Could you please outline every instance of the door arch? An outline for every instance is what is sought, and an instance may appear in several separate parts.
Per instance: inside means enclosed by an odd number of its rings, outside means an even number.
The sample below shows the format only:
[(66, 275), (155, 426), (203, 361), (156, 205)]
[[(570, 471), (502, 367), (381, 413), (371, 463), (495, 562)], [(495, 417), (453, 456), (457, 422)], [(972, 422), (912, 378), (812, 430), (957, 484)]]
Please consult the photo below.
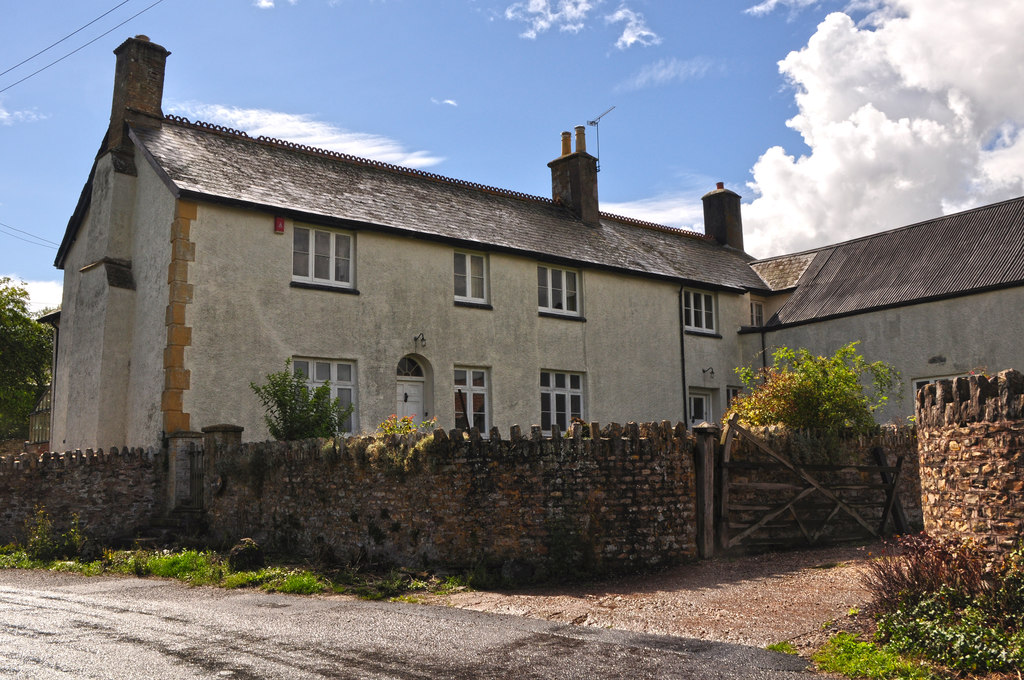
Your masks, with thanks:
[(396, 408), (395, 412), (398, 418), (411, 417), (418, 422), (430, 419), (433, 415), (433, 404), (432, 371), (429, 363), (421, 355), (405, 355), (398, 363), (396, 369)]

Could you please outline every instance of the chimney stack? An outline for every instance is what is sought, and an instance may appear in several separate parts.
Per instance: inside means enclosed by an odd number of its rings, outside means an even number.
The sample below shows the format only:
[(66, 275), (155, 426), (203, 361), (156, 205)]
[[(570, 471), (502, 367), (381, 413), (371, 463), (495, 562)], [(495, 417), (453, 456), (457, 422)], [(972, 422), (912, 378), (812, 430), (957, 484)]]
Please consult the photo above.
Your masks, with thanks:
[(740, 203), (741, 196), (732, 191), (724, 188), (724, 182), (718, 182), (716, 188), (702, 197), (704, 212), (704, 231), (706, 235), (715, 239), (719, 244), (743, 251), (743, 233)]
[(117, 58), (111, 116), (104, 151), (112, 151), (115, 169), (119, 172), (134, 174), (134, 152), (128, 136), (128, 126), (158, 128), (162, 124), (163, 113), (161, 108), (166, 59), (170, 52), (161, 46), (151, 42), (147, 36), (139, 35), (124, 42), (113, 51)]
[(563, 132), (561, 136), (561, 156), (548, 164), (552, 174), (552, 194), (554, 201), (566, 207), (587, 225), (598, 226), (600, 222), (597, 185), (597, 159), (586, 152), (585, 126), (580, 125), (575, 127), (576, 151), (572, 153), (571, 146), (572, 133)]

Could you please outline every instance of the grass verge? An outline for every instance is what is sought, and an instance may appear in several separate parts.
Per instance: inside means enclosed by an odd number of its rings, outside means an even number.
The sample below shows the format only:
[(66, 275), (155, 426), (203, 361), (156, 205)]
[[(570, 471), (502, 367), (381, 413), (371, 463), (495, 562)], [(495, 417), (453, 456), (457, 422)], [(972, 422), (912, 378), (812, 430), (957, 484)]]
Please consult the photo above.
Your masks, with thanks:
[(893, 651), (870, 642), (859, 641), (853, 634), (843, 632), (832, 637), (812, 658), (821, 670), (838, 673), (851, 678), (864, 678), (884, 680), (937, 680), (943, 676), (938, 674), (929, 666), (923, 662), (906, 658)]

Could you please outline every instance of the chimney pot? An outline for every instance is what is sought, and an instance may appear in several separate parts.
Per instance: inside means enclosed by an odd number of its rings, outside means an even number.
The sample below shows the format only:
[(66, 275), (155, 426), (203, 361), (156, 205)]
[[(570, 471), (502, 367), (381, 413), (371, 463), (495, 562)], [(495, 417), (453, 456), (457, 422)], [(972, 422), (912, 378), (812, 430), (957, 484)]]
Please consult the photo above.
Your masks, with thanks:
[(724, 189), (724, 182), (720, 182), (717, 182), (716, 187), (719, 191), (720, 190)]
[(586, 153), (585, 126), (580, 125), (575, 127), (576, 139), (576, 153)]
[(563, 131), (561, 134), (561, 156), (566, 156), (572, 154), (571, 143), (571, 133), (567, 131)]

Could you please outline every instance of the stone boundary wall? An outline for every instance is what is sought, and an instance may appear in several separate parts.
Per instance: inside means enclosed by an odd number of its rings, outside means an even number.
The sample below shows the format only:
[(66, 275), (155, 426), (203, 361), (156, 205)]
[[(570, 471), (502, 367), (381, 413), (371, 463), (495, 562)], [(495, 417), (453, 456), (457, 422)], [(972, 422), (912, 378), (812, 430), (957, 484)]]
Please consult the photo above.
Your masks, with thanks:
[(58, 531), (69, 529), (73, 513), (78, 515), (81, 528), (87, 536), (103, 541), (134, 536), (136, 531), (149, 525), (155, 516), (165, 510), (166, 456), (162, 450), (112, 447), (108, 451), (92, 450), (34, 455), (25, 453), (0, 457), (0, 545), (23, 540), (27, 521), (34, 515), (37, 507), (45, 509)]
[(994, 377), (976, 376), (940, 381), (923, 387), (917, 395), (916, 414), (918, 429), (925, 531), (938, 538), (971, 539), (987, 550), (1005, 550), (1024, 539), (1024, 502), (1020, 499), (1024, 488), (1024, 375), (1015, 370), (1005, 370)]
[(693, 437), (681, 423), (611, 425), (594, 438), (599, 426), (575, 424), (566, 435), (543, 438), (537, 427), (526, 437), (514, 426), (507, 441), (494, 428), (488, 441), (475, 432), (443, 431), (377, 443), (370, 437), (355, 437), (337, 441), (275, 442), (207, 447), (205, 507), (212, 537), (226, 546), (245, 536), (299, 556), (330, 556), (343, 561), (357, 560), (410, 565), (501, 568), (507, 578), (529, 578), (586, 572), (613, 573), (665, 565), (696, 557), (696, 518)]

